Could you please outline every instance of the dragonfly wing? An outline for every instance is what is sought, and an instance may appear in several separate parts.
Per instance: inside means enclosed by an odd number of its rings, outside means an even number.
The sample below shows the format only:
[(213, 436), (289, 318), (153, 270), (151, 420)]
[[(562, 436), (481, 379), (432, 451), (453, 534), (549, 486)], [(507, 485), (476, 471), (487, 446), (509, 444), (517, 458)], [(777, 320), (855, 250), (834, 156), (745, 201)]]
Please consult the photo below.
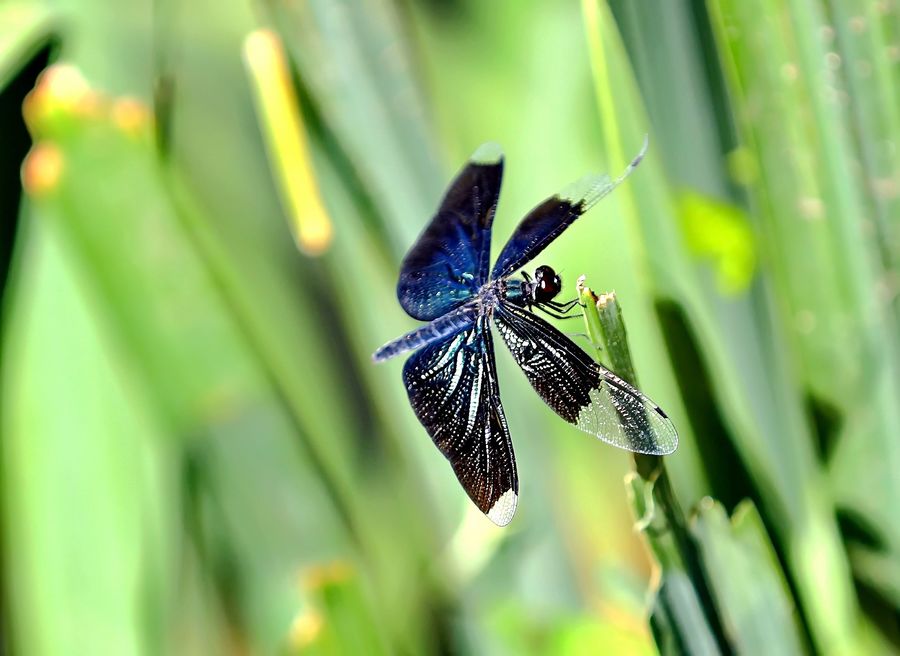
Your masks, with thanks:
[(423, 348), (408, 359), (402, 372), (413, 410), (438, 448), (450, 462), (459, 481), (477, 507), (495, 523), (502, 526), (508, 524), (516, 509), (518, 484), (514, 453), (499, 395), (490, 330), (486, 319), (482, 316), (471, 328), (440, 342)]
[(493, 314), (500, 333), (515, 359), (538, 394), (561, 417), (578, 428), (620, 448), (639, 453), (662, 455), (670, 454), (676, 449), (678, 441), (674, 426), (662, 410), (645, 395), (601, 365), (550, 324), (528, 311), (508, 303), (502, 303)]
[(402, 264), (397, 289), (400, 304), (409, 315), (419, 320), (432, 320), (459, 306), (471, 297), (488, 278), (492, 221), (496, 210), (502, 178), (503, 156), (497, 144), (485, 144), (475, 151), (468, 163), (450, 185), (436, 214), (406, 256)]
[(502, 250), (492, 271), (491, 278), (496, 279), (507, 277), (533, 259), (585, 212), (627, 178), (638, 165), (646, 153), (647, 145), (646, 140), (643, 147), (619, 178), (613, 180), (607, 175), (589, 175), (572, 184), (565, 190), (541, 203), (524, 217)]

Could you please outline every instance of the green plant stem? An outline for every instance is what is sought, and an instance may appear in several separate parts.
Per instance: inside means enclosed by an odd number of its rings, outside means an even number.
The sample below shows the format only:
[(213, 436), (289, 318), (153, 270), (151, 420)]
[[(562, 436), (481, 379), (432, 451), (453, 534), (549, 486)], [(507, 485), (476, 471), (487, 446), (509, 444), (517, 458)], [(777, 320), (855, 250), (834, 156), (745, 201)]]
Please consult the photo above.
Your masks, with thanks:
[[(627, 340), (627, 333), (619, 305), (613, 293), (597, 295), (589, 288), (581, 286), (581, 297), (589, 336), (602, 358), (604, 352), (612, 371), (631, 385), (637, 387), (637, 380)], [(655, 499), (673, 529), (686, 531), (686, 522), (671, 486), (662, 456), (635, 453), (634, 457), (637, 472), (643, 480), (653, 485)]]
[[(676, 498), (662, 456), (634, 453), (636, 475), (629, 478), (626, 483), (638, 518), (637, 527), (643, 531), (663, 573), (659, 589), (655, 591), (660, 597), (654, 615), (665, 614), (667, 623), (682, 625), (669, 627), (683, 634), (685, 626), (671, 615), (672, 605), (682, 603), (668, 598), (674, 592), (664, 584), (667, 575), (686, 576), (692, 585), (710, 634), (715, 637), (719, 647), (725, 647), (724, 632), (702, 569), (699, 552), (691, 535), (683, 512)], [(637, 388), (637, 379), (629, 348), (623, 316), (614, 292), (598, 296), (580, 280), (578, 287), (588, 335), (598, 354), (620, 378)]]

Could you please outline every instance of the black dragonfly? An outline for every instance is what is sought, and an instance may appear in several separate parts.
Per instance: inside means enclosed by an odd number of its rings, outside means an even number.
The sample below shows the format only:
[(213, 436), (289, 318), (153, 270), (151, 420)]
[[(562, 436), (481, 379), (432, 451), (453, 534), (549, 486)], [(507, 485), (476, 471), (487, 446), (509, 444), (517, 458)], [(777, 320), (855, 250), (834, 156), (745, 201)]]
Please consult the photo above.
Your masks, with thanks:
[(664, 412), (644, 394), (599, 364), (556, 328), (534, 313), (536, 309), (558, 318), (577, 308), (577, 298), (564, 304), (555, 300), (562, 287), (560, 278), (549, 265), (538, 266), (532, 277), (523, 271), (521, 280), (512, 275), (535, 257), (579, 217), (626, 178), (642, 160), (647, 143), (619, 178), (588, 176), (538, 205), (524, 218), (502, 250), (493, 268), (489, 269), (492, 223), (497, 206), (503, 170), (503, 155), (498, 144), (481, 145), (449, 187), (436, 214), (403, 260), (397, 290), (400, 305), (412, 318), (430, 322), (382, 346), (372, 357), (377, 362), (416, 349), (403, 368), (403, 376), (413, 410), (441, 452), (445, 455), (470, 499), (500, 527), (509, 523), (517, 507), (518, 481), (513, 448), (500, 398), (490, 324), (491, 320), (536, 392), (563, 419), (613, 445), (638, 453), (665, 455), (675, 451), (678, 434)]

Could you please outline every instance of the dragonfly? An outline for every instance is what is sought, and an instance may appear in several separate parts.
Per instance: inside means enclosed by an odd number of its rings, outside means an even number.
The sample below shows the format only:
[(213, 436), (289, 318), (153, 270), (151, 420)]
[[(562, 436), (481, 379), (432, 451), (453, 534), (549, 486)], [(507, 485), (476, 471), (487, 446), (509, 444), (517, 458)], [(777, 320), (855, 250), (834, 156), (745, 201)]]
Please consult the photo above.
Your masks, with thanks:
[(413, 411), (439, 450), (449, 461), (462, 487), (480, 511), (498, 526), (508, 525), (516, 511), (519, 488), (515, 456), (500, 396), (491, 322), (539, 397), (564, 420), (610, 444), (636, 453), (666, 455), (676, 450), (678, 439), (674, 426), (662, 409), (636, 388), (601, 365), (537, 312), (557, 318), (573, 317), (580, 301), (557, 302), (562, 289), (561, 277), (548, 265), (537, 266), (533, 274), (516, 275), (577, 219), (631, 174), (646, 154), (647, 140), (639, 153), (615, 181), (607, 175), (589, 175), (539, 204), (523, 218), (490, 268), (492, 225), (497, 208), (505, 158), (498, 144), (488, 143), (478, 148), (447, 189), (436, 213), (402, 261), (397, 288), (398, 302), (410, 317), (427, 323), (383, 345), (372, 356), (377, 363), (414, 350), (403, 366), (403, 379)]

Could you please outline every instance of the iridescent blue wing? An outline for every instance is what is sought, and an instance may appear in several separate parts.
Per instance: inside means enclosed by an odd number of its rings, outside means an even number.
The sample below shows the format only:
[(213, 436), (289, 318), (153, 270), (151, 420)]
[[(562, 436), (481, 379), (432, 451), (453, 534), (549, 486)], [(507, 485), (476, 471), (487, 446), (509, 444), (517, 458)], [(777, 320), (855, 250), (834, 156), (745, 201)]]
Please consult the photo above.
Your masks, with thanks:
[(516, 510), (518, 485), (514, 453), (499, 395), (491, 334), (487, 320), (481, 316), (472, 327), (441, 342), (424, 347), (409, 358), (405, 364), (403, 374), (411, 405), (437, 447), (450, 462), (459, 481), (476, 506), (495, 523), (502, 526), (508, 524)]
[(490, 255), (491, 227), (497, 204), (502, 179), (503, 163), (502, 153), (498, 145), (489, 143), (481, 146), (451, 184), (436, 214), (406, 256), (402, 264), (397, 289), (400, 304), (409, 315), (419, 320), (430, 320), (442, 315), (467, 301), (488, 278)]
[(510, 275), (533, 259), (578, 218), (597, 202), (612, 191), (619, 184), (636, 168), (646, 153), (648, 143), (646, 139), (640, 152), (618, 178), (613, 180), (607, 175), (592, 175), (584, 177), (558, 194), (546, 200), (532, 210), (520, 223), (502, 250), (492, 271), (491, 278), (499, 279)]
[(620, 448), (639, 453), (662, 455), (670, 454), (676, 449), (678, 441), (674, 426), (663, 411), (652, 401), (638, 390), (596, 362), (557, 329), (532, 313), (504, 301), (495, 311), (494, 318), (499, 331), (515, 359), (538, 394), (561, 417), (578, 428)]

